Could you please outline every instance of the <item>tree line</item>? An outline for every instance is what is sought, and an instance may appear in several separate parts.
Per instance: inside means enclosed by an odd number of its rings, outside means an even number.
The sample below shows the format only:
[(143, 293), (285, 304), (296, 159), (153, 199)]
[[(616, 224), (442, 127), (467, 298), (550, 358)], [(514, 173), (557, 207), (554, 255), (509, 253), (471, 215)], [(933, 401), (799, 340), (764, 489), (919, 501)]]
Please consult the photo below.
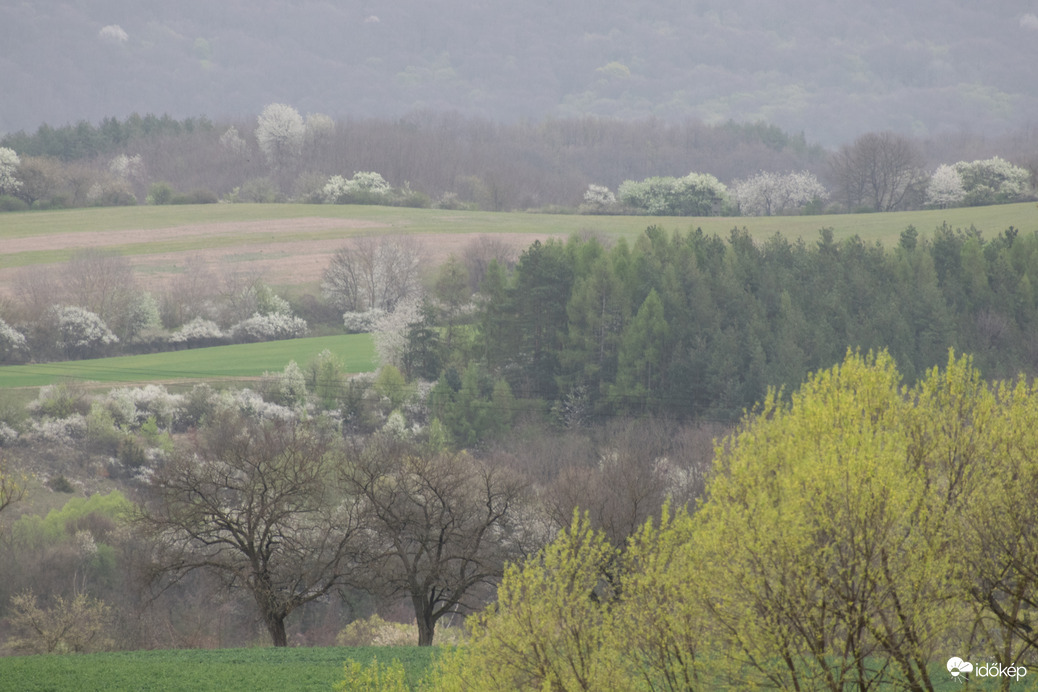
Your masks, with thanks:
[[(494, 263), (482, 279), (479, 308), (469, 317), (472, 327), (446, 353), (442, 333), (413, 329), (407, 351), (415, 358), (439, 350), (440, 373), (460, 391), (460, 374), (472, 366), (506, 382), (517, 399), (543, 399), (571, 423), (604, 415), (656, 413), (683, 419), (706, 417), (730, 421), (762, 399), (769, 387), (793, 389), (811, 372), (839, 362), (847, 348), (888, 349), (910, 382), (943, 360), (948, 348), (971, 353), (985, 377), (1002, 377), (1035, 372), (1036, 299), (1031, 277), (1038, 265), (1038, 233), (1025, 234), (1012, 227), (987, 240), (976, 229), (956, 229), (944, 224), (926, 237), (910, 226), (902, 232), (898, 246), (888, 249), (854, 237), (837, 242), (831, 229), (821, 229), (817, 242), (791, 241), (778, 235), (756, 243), (745, 230), (734, 229), (726, 240), (697, 230), (668, 232), (654, 225), (632, 244), (622, 240), (610, 245), (594, 237), (573, 237), (566, 241), (536, 242), (524, 251), (512, 271)], [(444, 318), (429, 312), (425, 323), (445, 325)]]
[[(1013, 140), (936, 145), (890, 133), (868, 133), (832, 153), (767, 123), (710, 125), (696, 121), (673, 124), (657, 120), (627, 122), (592, 117), (503, 124), (451, 114), (420, 111), (399, 119), (349, 119), (337, 122), (319, 112), (303, 116), (290, 104), (269, 104), (255, 121), (211, 121), (203, 117), (180, 120), (150, 115), (55, 127), (41, 125), (35, 133), (17, 132), (0, 140), (0, 209), (76, 207), (90, 205), (295, 201), (368, 203), (502, 210), (540, 209), (602, 213), (693, 214), (782, 213), (908, 209), (929, 205), (982, 204), (1025, 198), (1031, 191), (1038, 158)], [(393, 194), (356, 194), (345, 184), (356, 174), (377, 174)], [(1010, 157), (981, 177), (959, 165), (1000, 154)], [(998, 176), (1007, 171), (1013, 183), (999, 188)], [(725, 184), (739, 193), (728, 199)], [(933, 174), (939, 185), (929, 189)]]

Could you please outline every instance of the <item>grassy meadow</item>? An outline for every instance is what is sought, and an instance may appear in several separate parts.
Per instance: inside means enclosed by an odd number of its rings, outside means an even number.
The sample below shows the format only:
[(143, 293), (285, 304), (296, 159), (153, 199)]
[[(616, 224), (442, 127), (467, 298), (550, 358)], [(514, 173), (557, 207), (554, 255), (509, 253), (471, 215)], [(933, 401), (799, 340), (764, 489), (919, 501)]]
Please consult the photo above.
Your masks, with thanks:
[[(398, 660), (404, 668), (413, 689), (419, 689), (419, 683), (432, 666), (440, 647), (370, 647), (262, 648), (207, 650), (164, 650), (65, 655), (42, 655), (0, 658), (0, 692), (142, 692), (174, 690), (205, 692), (254, 692), (260, 690), (287, 692), (318, 690), (329, 692), (344, 678), (343, 666), (348, 660), (368, 664), (374, 659), (386, 666)], [(934, 690), (962, 690), (964, 683), (949, 675), (942, 660), (930, 666), (929, 677)], [(984, 690), (999, 689), (999, 679), (973, 677), (966, 686)], [(1010, 683), (1010, 689), (1034, 689), (1035, 685), (1024, 679)], [(719, 679), (707, 687), (725, 689), (725, 680)]]
[(384, 665), (399, 659), (411, 681), (416, 682), (423, 676), (437, 654), (438, 647), (396, 647), (253, 648), (247, 649), (138, 651), (75, 655), (46, 655), (0, 658), (0, 692), (44, 692), (71, 691), (138, 692), (174, 690), (224, 692), (271, 690), (286, 692), (321, 690), (328, 692), (344, 678), (343, 667), (347, 659), (367, 663), (376, 657)]
[(130, 356), (0, 367), (0, 388), (37, 387), (70, 379), (109, 384), (124, 384), (154, 382), (171, 383), (210, 382), (229, 379), (255, 378), (267, 371), (281, 371), (291, 359), (302, 366), (325, 349), (339, 357), (348, 373), (368, 372), (374, 369), (374, 345), (369, 334), (357, 334), (306, 338), (250, 344), (222, 346)]
[(86, 234), (107, 231), (142, 230), (140, 241), (107, 247), (128, 256), (181, 252), (197, 252), (240, 247), (244, 254), (257, 240), (256, 235), (229, 226), (207, 234), (148, 241), (147, 231), (193, 225), (288, 220), (306, 218), (343, 219), (343, 226), (263, 238), (267, 243), (333, 240), (354, 235), (389, 232), (428, 236), (445, 233), (460, 234), (502, 233), (567, 236), (574, 233), (595, 232), (611, 238), (636, 238), (647, 226), (656, 224), (668, 229), (702, 228), (705, 233), (726, 236), (733, 227), (746, 228), (752, 236), (762, 239), (780, 233), (790, 238), (815, 239), (820, 228), (832, 227), (837, 240), (857, 234), (867, 242), (896, 243), (903, 228), (913, 224), (925, 237), (945, 221), (953, 227), (976, 227), (987, 235), (994, 235), (1011, 225), (1026, 232), (1038, 229), (1038, 209), (1034, 203), (890, 213), (759, 217), (684, 217), (600, 216), (503, 212), (477, 212), (353, 205), (235, 204), (119, 207), (7, 213), (0, 215), (0, 269), (66, 261), (78, 248), (72, 246), (21, 252), (2, 252), (4, 241), (58, 234)]

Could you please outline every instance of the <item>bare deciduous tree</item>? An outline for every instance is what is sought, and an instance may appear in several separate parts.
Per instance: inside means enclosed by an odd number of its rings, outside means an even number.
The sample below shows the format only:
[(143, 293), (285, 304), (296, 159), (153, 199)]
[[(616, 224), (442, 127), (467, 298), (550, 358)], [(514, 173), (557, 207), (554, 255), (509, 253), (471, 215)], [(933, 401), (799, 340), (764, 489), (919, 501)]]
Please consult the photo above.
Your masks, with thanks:
[(337, 251), (323, 277), (322, 288), (326, 296), (341, 310), (351, 312), (362, 311), (375, 308), (392, 311), (399, 302), (416, 294), (419, 288), (418, 272), (422, 249), (420, 241), (410, 236), (369, 236), (355, 239)]
[(64, 269), (62, 279), (67, 304), (82, 307), (96, 314), (120, 337), (124, 337), (132, 306), (138, 298), (139, 292), (133, 270), (126, 258), (115, 253), (93, 249), (88, 249), (77, 252)]
[(372, 440), (366, 449), (359, 450), (347, 479), (347, 492), (364, 498), (366, 505), (364, 524), (377, 535), (369, 570), (372, 589), (385, 595), (406, 594), (413, 602), (421, 645), (431, 645), (437, 621), (447, 614), (475, 607), (478, 587), (492, 582), (502, 575), (505, 561), (519, 557), (524, 543), (513, 518), (526, 487), (516, 476), (478, 461), (465, 454), (433, 454), (387, 436)]
[(839, 195), (850, 209), (864, 205), (875, 211), (889, 211), (902, 208), (908, 195), (923, 179), (921, 157), (916, 148), (908, 139), (890, 132), (864, 134), (851, 145), (842, 147), (831, 159), (831, 169)]
[(515, 266), (518, 260), (519, 253), (515, 247), (494, 236), (480, 235), (468, 243), (463, 252), (462, 260), (468, 273), (469, 285), (472, 291), (478, 291), (489, 266), (495, 259), (501, 267), (510, 269)]
[(202, 258), (196, 257), (187, 260), (182, 271), (170, 283), (161, 300), (160, 313), (164, 326), (170, 329), (175, 329), (195, 318), (214, 318), (211, 299), (219, 291), (219, 280)]
[(334, 494), (337, 463), (329, 433), (300, 422), (253, 422), (231, 413), (224, 413), (158, 471), (152, 485), (153, 495), (140, 520), (155, 539), (156, 551), (152, 573), (155, 580), (174, 579), (199, 569), (220, 577), (228, 587), (246, 589), (253, 598), (276, 647), (287, 645), (285, 619), (297, 608), (344, 584), (353, 566), (359, 529), (355, 504)]
[(613, 545), (623, 545), (650, 517), (657, 516), (668, 498), (675, 507), (689, 505), (703, 492), (705, 469), (709, 464), (709, 452), (705, 463), (698, 452), (711, 447), (710, 438), (698, 439), (692, 432), (657, 420), (620, 421), (605, 428), (600, 439), (593, 443), (598, 456), (594, 464), (571, 464), (562, 469), (547, 490), (548, 509), (557, 528), (565, 527), (572, 518), (574, 509), (586, 512), (593, 525), (604, 532)]

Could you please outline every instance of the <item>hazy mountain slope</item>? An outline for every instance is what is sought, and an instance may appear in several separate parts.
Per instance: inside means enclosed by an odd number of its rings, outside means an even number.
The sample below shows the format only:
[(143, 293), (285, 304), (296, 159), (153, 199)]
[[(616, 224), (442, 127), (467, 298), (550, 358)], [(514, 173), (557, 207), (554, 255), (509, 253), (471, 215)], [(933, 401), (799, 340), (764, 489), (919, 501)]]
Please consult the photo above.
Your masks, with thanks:
[(1029, 74), (1038, 54), (1038, 6), (1029, 0), (981, 4), (964, 0), (922, 3), (731, 0), (568, 1), (430, 0), (365, 1), (352, 3), (255, 1), (47, 0), (33, 2), (5, 0), (0, 7), (0, 132), (141, 112), (218, 117), (255, 115), (266, 103), (285, 100), (305, 112), (323, 112), (335, 116), (398, 116), (416, 108), (447, 109), (503, 120), (585, 114), (636, 117), (765, 120), (825, 143), (842, 142), (864, 131), (890, 128), (919, 135), (960, 128), (996, 132), (1027, 125), (1038, 110), (1038, 82)]

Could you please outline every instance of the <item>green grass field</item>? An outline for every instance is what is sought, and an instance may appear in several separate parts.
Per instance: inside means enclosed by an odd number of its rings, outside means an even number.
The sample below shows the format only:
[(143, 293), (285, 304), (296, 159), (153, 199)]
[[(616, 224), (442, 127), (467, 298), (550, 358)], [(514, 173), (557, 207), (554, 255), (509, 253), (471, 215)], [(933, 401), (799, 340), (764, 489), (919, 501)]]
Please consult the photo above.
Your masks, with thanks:
[(0, 692), (75, 692), (169, 691), (254, 692), (264, 690), (283, 692), (318, 690), (328, 692), (343, 679), (343, 666), (350, 658), (366, 664), (376, 656), (381, 664), (399, 660), (415, 683), (424, 675), (438, 651), (436, 647), (415, 647), (254, 648), (250, 649), (146, 651), (75, 655), (50, 655), (0, 658)]
[[(396, 647), (253, 648), (247, 649), (139, 651), (76, 655), (47, 655), (0, 658), (0, 692), (79, 692), (168, 691), (253, 692), (271, 690), (282, 692), (321, 690), (328, 692), (344, 678), (343, 667), (348, 659), (367, 664), (375, 657), (382, 665), (400, 661), (413, 685), (426, 675), (440, 648), (416, 647)], [(994, 690), (999, 688), (999, 679), (976, 677), (964, 684), (948, 674), (942, 661), (930, 668), (930, 676), (934, 689), (946, 691), (966, 689)], [(1010, 683), (1011, 690), (1035, 689), (1032, 671), (1026, 678)], [(720, 681), (714, 689), (724, 689)]]
[[(766, 238), (777, 232), (791, 238), (815, 239), (820, 228), (833, 227), (837, 239), (857, 234), (868, 242), (896, 243), (902, 230), (912, 224), (925, 236), (945, 222), (956, 228), (973, 226), (991, 236), (1011, 225), (1025, 232), (1038, 230), (1038, 208), (1034, 203), (875, 214), (761, 217), (694, 217), (600, 216), (496, 212), (473, 212), (352, 205), (238, 204), (121, 207), (8, 213), (0, 215), (0, 269), (66, 261), (76, 248), (59, 248), (3, 254), (3, 240), (67, 233), (74, 234), (135, 229), (143, 231), (198, 224), (285, 220), (312, 217), (343, 220), (343, 226), (264, 239), (275, 243), (333, 239), (374, 232), (391, 232), (427, 235), (442, 233), (508, 233), (563, 236), (592, 230), (608, 237), (636, 238), (648, 225), (657, 224), (669, 230), (701, 227), (705, 233), (726, 236), (733, 227), (746, 228), (756, 238)], [(226, 229), (218, 233), (150, 242), (144, 234), (140, 241), (110, 248), (129, 256), (240, 247), (245, 254), (256, 240), (255, 234)], [(358, 221), (379, 225), (375, 228), (355, 228), (349, 224)]]
[(327, 348), (341, 359), (348, 373), (368, 372), (374, 369), (374, 346), (369, 334), (357, 334), (307, 338), (251, 344), (225, 346), (110, 358), (0, 367), (0, 388), (37, 387), (69, 379), (110, 384), (154, 382), (185, 382), (257, 377), (268, 371), (281, 371), (291, 359), (302, 365)]

